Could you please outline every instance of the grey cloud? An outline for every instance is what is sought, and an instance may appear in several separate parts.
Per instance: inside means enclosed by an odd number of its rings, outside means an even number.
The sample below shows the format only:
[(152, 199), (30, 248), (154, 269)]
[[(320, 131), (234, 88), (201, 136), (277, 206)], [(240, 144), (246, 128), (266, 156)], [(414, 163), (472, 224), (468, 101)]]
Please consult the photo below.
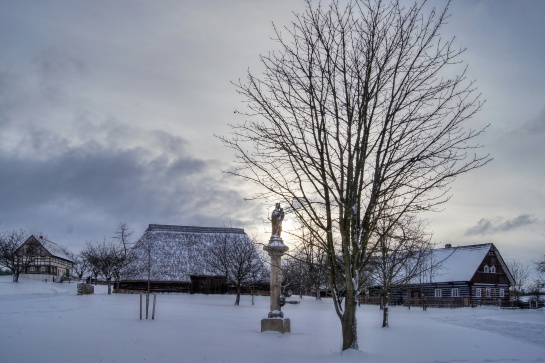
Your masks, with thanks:
[[(95, 140), (90, 139), (73, 146), (57, 134), (40, 130), (29, 137), (26, 153), (19, 150), (15, 154), (0, 153), (0, 170), (4, 170), (0, 183), (0, 229), (11, 228), (21, 228), (47, 233), (62, 240), (73, 238), (75, 243), (83, 244), (85, 240), (99, 239), (111, 232), (120, 221), (126, 221), (137, 229), (146, 227), (150, 223), (178, 224), (214, 226), (232, 223), (236, 226), (243, 226), (248, 223), (256, 207), (244, 202), (238, 191), (230, 186), (221, 173), (221, 168), (216, 161), (205, 160), (189, 154), (185, 149), (186, 142), (181, 138), (157, 131), (145, 132), (125, 125), (130, 134), (139, 136), (139, 146), (128, 145), (124, 147), (109, 145), (107, 140), (124, 125), (113, 123), (110, 130), (102, 130), (108, 137)], [(120, 134), (117, 144), (122, 144), (123, 138)], [(149, 134), (148, 139), (143, 138), (141, 134)], [(55, 147), (55, 151), (50, 153), (49, 147)]]
[(533, 135), (538, 134), (545, 135), (545, 108), (543, 108), (540, 113), (535, 119), (525, 123), (522, 128), (522, 130), (525, 134), (529, 135)]
[(506, 220), (502, 218), (498, 217), (492, 220), (491, 219), (483, 218), (478, 221), (476, 225), (470, 228), (465, 231), (465, 235), (481, 235), (497, 233), (502, 232), (507, 232), (521, 228), (525, 226), (531, 225), (538, 222), (538, 219), (530, 215), (526, 214), (522, 214), (512, 219)]

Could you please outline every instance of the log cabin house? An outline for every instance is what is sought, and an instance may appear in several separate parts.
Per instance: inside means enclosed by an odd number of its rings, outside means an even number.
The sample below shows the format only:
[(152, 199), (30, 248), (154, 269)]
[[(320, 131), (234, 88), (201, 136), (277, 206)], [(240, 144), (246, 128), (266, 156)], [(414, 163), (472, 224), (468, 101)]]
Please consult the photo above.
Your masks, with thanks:
[[(497, 304), (510, 301), (510, 287), (514, 284), (514, 280), (498, 249), (491, 243), (483, 244), (453, 247), (448, 243), (445, 248), (433, 249), (429, 255), (427, 265), (421, 274), (403, 286), (397, 286), (391, 293), (391, 304), (422, 305), (441, 307), (448, 307), (469, 306)], [(378, 288), (370, 287), (368, 297), (362, 297), (363, 302), (373, 302), (373, 294), (376, 300), (378, 293)]]
[(48, 240), (41, 236), (37, 237), (32, 235), (16, 250), (23, 258), (31, 261), (21, 275), (23, 277), (29, 278), (37, 280), (59, 282), (64, 278), (70, 278), (74, 263), (71, 257), (59, 246), (55, 243)]

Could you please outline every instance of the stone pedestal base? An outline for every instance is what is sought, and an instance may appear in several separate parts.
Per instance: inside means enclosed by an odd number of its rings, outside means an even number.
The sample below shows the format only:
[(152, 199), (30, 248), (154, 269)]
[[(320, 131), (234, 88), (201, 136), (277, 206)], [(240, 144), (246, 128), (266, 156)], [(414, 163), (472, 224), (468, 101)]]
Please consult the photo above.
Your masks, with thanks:
[(268, 331), (274, 331), (279, 332), (283, 334), (286, 333), (290, 333), (290, 319), (274, 318), (269, 318), (265, 319), (261, 319), (261, 332)]
[(268, 318), (284, 318), (284, 315), (282, 311), (276, 310), (268, 313)]

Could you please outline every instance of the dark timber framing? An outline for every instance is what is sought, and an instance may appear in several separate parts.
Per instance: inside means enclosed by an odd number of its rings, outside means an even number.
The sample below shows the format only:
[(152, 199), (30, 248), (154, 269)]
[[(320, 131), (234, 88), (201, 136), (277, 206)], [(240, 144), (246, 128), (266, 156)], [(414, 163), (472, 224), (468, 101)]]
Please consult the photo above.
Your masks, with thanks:
[[(58, 281), (63, 278), (70, 278), (73, 267), (73, 262), (69, 256), (56, 244), (46, 239), (41, 236), (37, 238), (33, 234), (17, 249), (25, 259), (32, 259), (32, 263), (24, 270), (21, 276), (29, 278), (40, 279), (50, 279), (53, 281)], [(28, 255), (27, 251), (32, 251), (32, 255)]]

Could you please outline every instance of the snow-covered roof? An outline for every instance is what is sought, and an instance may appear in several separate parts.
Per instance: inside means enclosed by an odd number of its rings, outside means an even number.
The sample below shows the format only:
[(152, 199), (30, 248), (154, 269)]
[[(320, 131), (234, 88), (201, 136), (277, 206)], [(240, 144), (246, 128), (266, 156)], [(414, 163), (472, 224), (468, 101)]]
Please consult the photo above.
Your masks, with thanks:
[(470, 281), (481, 263), (494, 244), (484, 244), (434, 249), (431, 254), (430, 259), (430, 263), (432, 270), (431, 276), (432, 282)]
[(53, 256), (73, 263), (72, 257), (66, 253), (66, 251), (57, 244), (48, 240), (41, 236), (37, 238), (32, 234), (19, 248), (20, 248), (26, 243), (32, 240), (39, 243), (43, 248)]
[(242, 238), (251, 241), (242, 228), (226, 228), (182, 226), (150, 224), (142, 237), (136, 242), (133, 250), (137, 255), (136, 261), (127, 272), (126, 279), (137, 280), (147, 280), (147, 265), (148, 257), (145, 247), (146, 243), (151, 249), (151, 280), (158, 281), (190, 281), (190, 275), (215, 275), (207, 267), (204, 259), (211, 248), (223, 238)]
[(43, 237), (36, 238), (34, 235), (29, 238), (33, 238), (37, 241), (52, 255), (59, 258), (66, 260), (70, 262), (74, 262), (70, 256), (58, 245), (54, 242), (50, 241)]

